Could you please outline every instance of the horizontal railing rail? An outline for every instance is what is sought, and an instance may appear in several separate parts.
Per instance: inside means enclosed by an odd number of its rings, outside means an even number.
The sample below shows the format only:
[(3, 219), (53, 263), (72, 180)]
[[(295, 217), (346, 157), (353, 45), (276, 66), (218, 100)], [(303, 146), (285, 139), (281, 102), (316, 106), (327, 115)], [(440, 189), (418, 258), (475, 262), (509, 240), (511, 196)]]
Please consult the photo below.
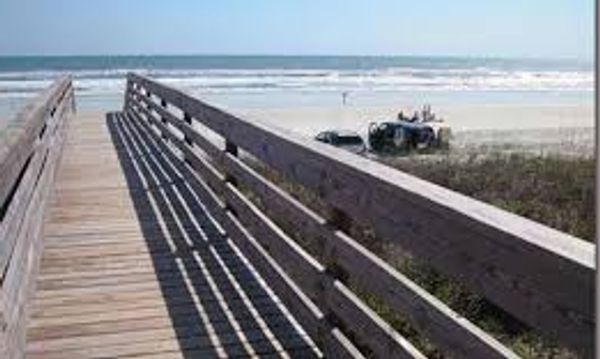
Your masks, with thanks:
[(66, 131), (66, 119), (74, 109), (74, 96), (71, 77), (65, 76), (54, 83), (0, 129), (0, 358), (13, 358), (24, 357), (25, 335), (27, 316), (27, 302), (33, 290), (41, 249), (41, 231), (44, 215), (44, 209), (54, 180), (57, 164), (60, 158)]
[[(249, 122), (216, 109), (182, 92), (136, 74), (129, 74), (125, 99), (125, 111), (138, 126), (152, 136), (176, 160), (183, 160), (198, 175), (190, 180), (210, 211), (266, 278), (325, 353), (359, 355), (359, 351), (382, 357), (421, 357), (421, 353), (362, 301), (355, 290), (372, 294), (405, 318), (439, 350), (457, 357), (514, 357), (514, 353), (490, 335), (457, 313), (365, 248), (348, 234), (348, 220), (371, 225), (378, 237), (396, 243), (411, 254), (481, 295), (532, 328), (573, 348), (585, 356), (591, 356), (594, 330), (594, 245), (566, 234), (361, 157), (312, 141), (307, 140), (257, 121)], [(323, 218), (238, 158), (238, 147), (289, 179), (315, 191), (327, 205), (334, 209), (336, 219)], [(276, 223), (292, 223), (303, 236), (320, 238), (324, 260), (314, 259)], [(224, 138), (226, 144), (218, 145), (198, 129), (197, 122)], [(242, 192), (242, 185), (256, 195), (267, 210), (262, 210)]]

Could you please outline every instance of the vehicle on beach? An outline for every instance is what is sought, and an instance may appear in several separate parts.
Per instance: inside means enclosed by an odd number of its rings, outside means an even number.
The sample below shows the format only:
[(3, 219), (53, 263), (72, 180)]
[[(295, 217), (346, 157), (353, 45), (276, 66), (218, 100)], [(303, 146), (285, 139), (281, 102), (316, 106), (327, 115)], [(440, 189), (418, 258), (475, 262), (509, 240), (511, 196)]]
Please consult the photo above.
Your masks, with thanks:
[(406, 117), (401, 111), (396, 120), (382, 122), (378, 123), (374, 122), (369, 125), (368, 140), (370, 149), (375, 152), (405, 152), (413, 150), (434, 149), (448, 149), (451, 135), (450, 128), (444, 120), (435, 116), (431, 111), (431, 107), (426, 105), (421, 113), (416, 112), (412, 117)]
[(366, 146), (364, 141), (362, 137), (358, 134), (356, 132), (343, 130), (338, 131), (330, 130), (319, 133), (315, 138), (318, 141), (329, 144), (336, 147), (342, 148), (351, 152), (358, 154), (364, 153), (366, 150)]

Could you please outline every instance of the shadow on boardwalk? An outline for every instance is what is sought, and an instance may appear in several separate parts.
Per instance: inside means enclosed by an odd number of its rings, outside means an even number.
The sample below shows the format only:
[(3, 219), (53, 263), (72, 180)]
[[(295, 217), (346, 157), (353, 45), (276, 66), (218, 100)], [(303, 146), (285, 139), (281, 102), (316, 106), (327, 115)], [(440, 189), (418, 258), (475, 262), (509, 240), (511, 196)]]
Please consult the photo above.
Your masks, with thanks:
[(304, 338), (284, 313), (279, 305), (261, 283), (254, 272), (237, 250), (210, 218), (186, 180), (192, 176), (189, 170), (168, 145), (161, 141), (156, 133), (148, 128), (143, 121), (133, 115), (121, 113), (108, 113), (105, 118), (123, 170), (145, 240), (151, 253), (154, 269), (184, 357), (197, 357), (269, 355), (280, 356), (285, 350), (291, 357), (309, 357), (314, 356)]

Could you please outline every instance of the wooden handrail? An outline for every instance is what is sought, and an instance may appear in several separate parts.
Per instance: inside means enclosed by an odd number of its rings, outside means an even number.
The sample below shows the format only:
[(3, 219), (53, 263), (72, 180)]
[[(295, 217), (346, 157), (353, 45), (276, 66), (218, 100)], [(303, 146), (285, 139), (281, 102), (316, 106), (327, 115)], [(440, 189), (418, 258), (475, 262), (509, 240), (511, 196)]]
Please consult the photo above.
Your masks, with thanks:
[(71, 80), (67, 75), (56, 81), (10, 120), (0, 132), (0, 173), (2, 173), (2, 177), (0, 177), (0, 204), (5, 205), (6, 200), (24, 163), (34, 149), (34, 142), (37, 136), (46, 122), (47, 117), (54, 112), (71, 85)]
[[(574, 348), (585, 355), (591, 355), (594, 327), (594, 245), (548, 227), (358, 156), (296, 136), (257, 121), (249, 122), (216, 109), (182, 92), (135, 74), (129, 74), (124, 108), (134, 118), (142, 119), (149, 134), (156, 130), (177, 148), (182, 152), (186, 161), (199, 175), (199, 190), (209, 189), (216, 201), (212, 212), (221, 212), (224, 223), (230, 215), (249, 232), (239, 240), (252, 235), (321, 310), (336, 317), (358, 342), (379, 356), (392, 347), (407, 356), (419, 355), (398, 334), (388, 328), (354, 296), (345, 285), (330, 275), (328, 270), (295, 245), (273, 220), (282, 219), (294, 223), (302, 235), (322, 237), (328, 265), (344, 268), (349, 282), (380, 297), (386, 304), (404, 315), (441, 350), (462, 357), (511, 357), (513, 353), (489, 335), (466, 320), (349, 237), (342, 227), (323, 219), (243, 163), (234, 153), (237, 146), (293, 180), (316, 191), (326, 203), (340, 213), (360, 223), (370, 224), (381, 238), (392, 241), (441, 272), (458, 280), (533, 328)], [(226, 148), (215, 145), (193, 127), (195, 120), (222, 136), (227, 144)], [(271, 211), (263, 213), (237, 189), (237, 182), (242, 182), (252, 190)], [(353, 319), (361, 318), (373, 328), (372, 333), (381, 327), (381, 334), (363, 335)], [(172, 113), (172, 107), (187, 115), (185, 120)], [(198, 154), (195, 148), (200, 148), (208, 155), (208, 159)]]
[(14, 117), (0, 132), (0, 320), (0, 358), (24, 357), (26, 320), (28, 311), (28, 303), (35, 281), (35, 276), (41, 252), (41, 232), (45, 206), (53, 184), (57, 165), (61, 156), (66, 130), (66, 120), (74, 110), (74, 97), (71, 77), (65, 76), (55, 82)]

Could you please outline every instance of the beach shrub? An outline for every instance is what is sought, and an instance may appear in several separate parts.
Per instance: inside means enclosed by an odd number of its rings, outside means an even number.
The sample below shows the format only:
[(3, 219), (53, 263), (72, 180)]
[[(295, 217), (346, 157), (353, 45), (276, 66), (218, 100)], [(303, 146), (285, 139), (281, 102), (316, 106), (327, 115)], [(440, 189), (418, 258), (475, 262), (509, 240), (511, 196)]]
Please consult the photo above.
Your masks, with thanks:
[(445, 156), (422, 159), (417, 156), (409, 158), (382, 158), (381, 161), (398, 169), (472, 197), (589, 241), (593, 241), (595, 233), (594, 214), (594, 189), (595, 163), (594, 158), (552, 155), (545, 156), (513, 153), (509, 154), (494, 153), (486, 156), (471, 155), (462, 157)]
[[(538, 156), (515, 153), (487, 153), (484, 157), (475, 153), (453, 157), (450, 153), (440, 156), (380, 157), (376, 160), (416, 176), (555, 228), (586, 240), (592, 241), (594, 237), (594, 180), (595, 166), (593, 158), (582, 157)], [(349, 234), (367, 248), (379, 256), (450, 307), (511, 348), (519, 355), (526, 358), (577, 358), (574, 353), (551, 340), (541, 336), (513, 317), (481, 296), (470, 291), (461, 284), (406, 253), (394, 243), (390, 243), (376, 237), (373, 230), (366, 224), (352, 223)], [(373, 294), (361, 292), (355, 288), (363, 300), (384, 319), (429, 357), (440, 358), (445, 357), (400, 314), (392, 310)], [(325, 218), (331, 218), (331, 210), (315, 192), (298, 184), (255, 160), (248, 162), (263, 175)], [(323, 259), (318, 238), (305, 238), (293, 224), (279, 220), (277, 224), (317, 259)], [(246, 189), (246, 193), (268, 213), (269, 209), (261, 205), (259, 198)]]

